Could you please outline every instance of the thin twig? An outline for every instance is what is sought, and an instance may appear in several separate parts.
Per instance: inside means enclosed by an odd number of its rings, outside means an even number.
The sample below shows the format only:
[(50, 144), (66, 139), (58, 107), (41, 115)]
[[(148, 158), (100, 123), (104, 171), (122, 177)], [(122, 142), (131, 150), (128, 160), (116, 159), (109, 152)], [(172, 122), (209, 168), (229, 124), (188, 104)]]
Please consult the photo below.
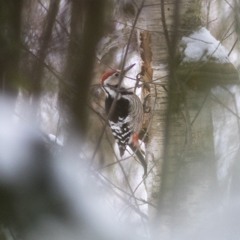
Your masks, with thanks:
[(165, 15), (165, 11), (164, 0), (161, 0), (161, 15), (162, 23), (164, 34), (165, 37), (168, 50), (169, 52), (170, 50), (170, 40), (168, 31), (166, 21)]
[(210, 90), (209, 92), (208, 90), (207, 94), (206, 94), (204, 99), (197, 113), (191, 122), (191, 127), (193, 125), (200, 113), (204, 106), (207, 99), (209, 95)]
[[(140, 217), (146, 220), (148, 220), (148, 216), (141, 211), (127, 200), (125, 199), (119, 194), (115, 191), (114, 191), (112, 187), (108, 186), (115, 195), (119, 198), (125, 203), (131, 207), (137, 214), (139, 214)], [(121, 191), (122, 192), (123, 192), (127, 195), (129, 195), (129, 193), (128, 193), (115, 185), (108, 179), (104, 176), (101, 174), (100, 174), (102, 178), (103, 178), (109, 183), (117, 189)], [(99, 181), (102, 181), (100, 182), (106, 185), (104, 186), (107, 186), (103, 180), (99, 177)], [(136, 200), (141, 201), (142, 201), (142, 200), (135, 197)]]
[(232, 110), (226, 105), (221, 101), (220, 102), (219, 98), (217, 98), (212, 92), (211, 97), (212, 99), (217, 102), (225, 108), (230, 112), (236, 117), (239, 119), (240, 119), (240, 116)]
[(228, 54), (228, 58), (230, 56), (235, 47), (238, 42), (238, 38), (237, 38), (234, 43)]
[(50, 72), (60, 81), (64, 81), (58, 73), (50, 66), (44, 61), (41, 61), (39, 57), (30, 50), (29, 51), (28, 47), (23, 44), (21, 45), (24, 50), (35, 58), (37, 58), (35, 59), (42, 63), (44, 67)]

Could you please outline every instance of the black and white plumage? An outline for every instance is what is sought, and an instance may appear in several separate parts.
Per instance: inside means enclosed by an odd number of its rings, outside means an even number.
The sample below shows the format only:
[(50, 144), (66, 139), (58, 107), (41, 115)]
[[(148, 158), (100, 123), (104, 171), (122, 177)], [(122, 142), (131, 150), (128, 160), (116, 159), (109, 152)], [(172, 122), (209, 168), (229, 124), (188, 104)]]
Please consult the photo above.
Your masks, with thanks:
[[(112, 70), (105, 73), (102, 77), (101, 83), (104, 90), (106, 94), (105, 105), (106, 114), (108, 115), (108, 120), (113, 134), (118, 144), (120, 154), (122, 157), (128, 145), (133, 151), (134, 151), (144, 168), (144, 175), (146, 175), (147, 167), (145, 160), (141, 151), (139, 147), (138, 139), (138, 135), (141, 129), (143, 120), (143, 107), (141, 102), (138, 96), (128, 89), (120, 85), (120, 74), (119, 70)], [(135, 65), (133, 64), (125, 69), (122, 75), (123, 75)], [(114, 105), (112, 109), (110, 108)]]

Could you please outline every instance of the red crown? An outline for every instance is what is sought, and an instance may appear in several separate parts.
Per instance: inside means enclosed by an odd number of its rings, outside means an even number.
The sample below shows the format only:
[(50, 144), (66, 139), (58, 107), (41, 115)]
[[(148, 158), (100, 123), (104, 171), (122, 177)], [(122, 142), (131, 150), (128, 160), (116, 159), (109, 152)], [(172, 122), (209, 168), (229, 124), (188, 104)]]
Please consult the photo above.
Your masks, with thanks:
[(117, 70), (111, 70), (106, 72), (102, 75), (101, 82), (102, 85), (104, 81), (110, 76), (117, 72)]

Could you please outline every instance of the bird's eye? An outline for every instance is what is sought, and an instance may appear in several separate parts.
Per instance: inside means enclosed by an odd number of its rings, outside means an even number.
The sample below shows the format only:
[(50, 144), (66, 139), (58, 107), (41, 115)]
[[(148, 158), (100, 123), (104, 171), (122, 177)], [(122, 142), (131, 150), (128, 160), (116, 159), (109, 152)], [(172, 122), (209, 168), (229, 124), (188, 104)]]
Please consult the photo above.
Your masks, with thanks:
[(115, 75), (113, 76), (118, 77), (119, 75), (119, 73), (115, 73)]

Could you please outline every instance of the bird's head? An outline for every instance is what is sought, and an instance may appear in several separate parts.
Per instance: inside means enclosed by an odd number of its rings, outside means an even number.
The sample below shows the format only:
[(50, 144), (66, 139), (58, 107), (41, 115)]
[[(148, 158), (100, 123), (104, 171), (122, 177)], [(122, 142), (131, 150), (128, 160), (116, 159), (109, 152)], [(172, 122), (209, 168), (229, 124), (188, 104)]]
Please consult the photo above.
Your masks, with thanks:
[[(114, 69), (116, 70), (112, 70), (105, 72), (102, 76), (101, 81), (101, 85), (104, 87), (108, 86), (113, 87), (118, 87), (118, 86), (120, 82), (120, 72), (121, 74), (120, 70)], [(129, 66), (124, 69), (123, 72), (122, 76), (123, 76), (136, 64), (133, 64)]]

